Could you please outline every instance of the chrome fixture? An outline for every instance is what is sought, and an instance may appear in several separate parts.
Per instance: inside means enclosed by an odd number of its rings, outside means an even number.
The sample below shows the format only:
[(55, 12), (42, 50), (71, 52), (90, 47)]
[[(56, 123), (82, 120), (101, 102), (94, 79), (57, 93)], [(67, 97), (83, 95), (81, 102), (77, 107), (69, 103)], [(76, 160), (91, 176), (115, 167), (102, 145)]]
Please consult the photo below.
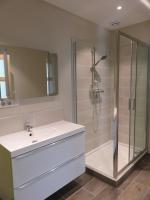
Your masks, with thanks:
[(26, 122), (25, 125), (25, 130), (29, 133), (29, 137), (30, 136), (34, 135), (32, 133), (33, 126), (31, 126), (29, 122)]
[[(91, 72), (94, 71), (96, 66), (103, 60), (107, 59), (107, 55), (102, 56), (96, 63), (94, 63), (93, 62), (91, 69), (90, 67)], [(93, 48), (93, 51), (92, 51), (94, 55), (93, 56), (95, 57), (95, 48)], [(95, 58), (94, 58), (94, 62), (95, 62)]]
[(89, 92), (90, 94), (90, 99), (93, 106), (93, 121), (94, 131), (96, 132), (98, 130), (100, 122), (99, 124), (99, 120), (101, 104), (100, 103), (102, 102), (101, 93), (105, 92), (103, 91), (105, 90), (102, 90), (100, 85), (101, 81), (101, 78), (99, 74), (96, 69), (96, 67), (101, 61), (106, 59), (107, 57), (107, 55), (102, 56), (96, 63), (96, 61), (95, 56), (96, 58), (96, 50), (94, 46), (91, 52), (92, 52), (92, 68), (91, 66), (90, 70), (92, 74), (92, 83), (91, 83)]
[(92, 68), (91, 66), (90, 70), (92, 73), (92, 82), (90, 88), (90, 96), (93, 104), (96, 103), (100, 103), (101, 101), (100, 93), (102, 93), (105, 91), (101, 89), (100, 90), (100, 86), (101, 78), (99, 74), (96, 69), (96, 67), (101, 61), (106, 59), (107, 57), (107, 55), (102, 56), (96, 63), (95, 59), (96, 61), (95, 56), (96, 51), (95, 47), (93, 47), (92, 52)]
[(5, 99), (1, 99), (0, 101), (0, 105), (3, 107), (12, 105), (12, 100), (11, 100), (7, 98)]

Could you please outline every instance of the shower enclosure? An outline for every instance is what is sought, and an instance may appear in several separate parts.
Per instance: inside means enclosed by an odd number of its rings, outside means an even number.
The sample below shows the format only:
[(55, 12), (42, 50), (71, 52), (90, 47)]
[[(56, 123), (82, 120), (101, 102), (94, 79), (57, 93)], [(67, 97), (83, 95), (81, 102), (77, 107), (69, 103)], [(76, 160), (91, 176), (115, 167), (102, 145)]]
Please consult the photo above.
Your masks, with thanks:
[(124, 178), (124, 176), (147, 151), (148, 123), (148, 96), (149, 54), (149, 47), (144, 43), (121, 32), (112, 32), (106, 46), (99, 44), (95, 44), (91, 42), (76, 40), (72, 41), (72, 59), (73, 91), (73, 95), (74, 121), (78, 123), (86, 126), (86, 164), (88, 171), (96, 174), (116, 184)]

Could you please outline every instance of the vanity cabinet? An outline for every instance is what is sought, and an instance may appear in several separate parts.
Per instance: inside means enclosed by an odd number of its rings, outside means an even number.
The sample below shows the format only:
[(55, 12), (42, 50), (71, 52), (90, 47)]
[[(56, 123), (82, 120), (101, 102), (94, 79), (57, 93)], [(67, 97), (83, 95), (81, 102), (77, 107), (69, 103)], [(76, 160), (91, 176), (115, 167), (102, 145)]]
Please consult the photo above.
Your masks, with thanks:
[[(59, 131), (52, 136), (44, 140), (46, 143), (44, 144), (42, 140), (42, 142), (32, 143), (32, 148), (27, 152), (28, 146), (24, 147), (21, 151), (10, 151), (10, 150), (4, 141), (4, 137), (0, 139), (1, 143), (0, 148), (0, 198), (3, 200), (9, 200), (13, 199), (18, 200), (43, 200), (82, 174), (85, 170), (85, 159), (84, 155), (85, 151), (85, 132), (84, 127), (77, 125), (62, 121), (62, 135), (61, 133), (61, 126), (59, 122)], [(64, 123), (66, 127), (72, 124), (74, 128), (74, 130), (67, 129), (63, 132)], [(51, 125), (48, 129), (51, 135), (52, 132)], [(55, 124), (55, 130), (57, 130), (56, 122)], [(36, 129), (34, 135), (36, 136)], [(57, 135), (56, 139), (54, 136)], [(13, 141), (16, 143), (16, 140)]]

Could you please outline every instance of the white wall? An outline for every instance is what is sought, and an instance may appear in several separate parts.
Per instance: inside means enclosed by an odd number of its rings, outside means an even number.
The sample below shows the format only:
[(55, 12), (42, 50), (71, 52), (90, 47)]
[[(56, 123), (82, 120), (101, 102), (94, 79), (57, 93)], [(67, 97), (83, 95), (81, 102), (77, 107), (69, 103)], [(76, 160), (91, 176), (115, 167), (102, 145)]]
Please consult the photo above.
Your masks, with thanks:
[(150, 44), (150, 20), (140, 23), (130, 26), (126, 27), (120, 30), (142, 41), (148, 44)]
[(59, 79), (59, 95), (54, 97), (46, 98), (44, 103), (44, 98), (36, 100), (36, 104), (34, 100), (28, 102), (28, 104), (12, 108), (2, 109), (0, 111), (0, 135), (7, 134), (11, 132), (18, 131), (24, 128), (24, 124), (25, 120), (29, 119), (35, 126), (41, 125), (46, 123), (63, 119), (71, 120), (72, 115), (71, 104), (71, 38), (77, 38), (89, 40), (95, 40), (96, 32), (96, 25), (55, 7), (40, 0), (20, 0), (6, 1), (2, 0), (0, 8), (0, 22), (1, 26), (0, 31), (0, 43), (5, 44), (29, 47), (36, 48), (58, 53)]

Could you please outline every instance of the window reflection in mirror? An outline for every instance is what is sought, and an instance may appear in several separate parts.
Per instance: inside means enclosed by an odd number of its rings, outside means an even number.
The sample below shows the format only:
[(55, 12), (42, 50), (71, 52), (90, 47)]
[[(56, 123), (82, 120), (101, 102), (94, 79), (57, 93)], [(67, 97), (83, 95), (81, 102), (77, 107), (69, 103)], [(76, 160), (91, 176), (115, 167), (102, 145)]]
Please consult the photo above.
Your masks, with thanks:
[(47, 83), (47, 94), (48, 96), (51, 95), (57, 94), (55, 93), (58, 91), (57, 76), (57, 67), (53, 67), (53, 66), (57, 66), (57, 54), (52, 54), (48, 53), (46, 65), (46, 69)]
[(9, 94), (9, 90), (8, 85), (9, 85), (8, 74), (8, 68), (9, 56), (6, 52), (5, 50), (1, 51), (0, 52), (0, 99), (4, 99), (8, 98)]

